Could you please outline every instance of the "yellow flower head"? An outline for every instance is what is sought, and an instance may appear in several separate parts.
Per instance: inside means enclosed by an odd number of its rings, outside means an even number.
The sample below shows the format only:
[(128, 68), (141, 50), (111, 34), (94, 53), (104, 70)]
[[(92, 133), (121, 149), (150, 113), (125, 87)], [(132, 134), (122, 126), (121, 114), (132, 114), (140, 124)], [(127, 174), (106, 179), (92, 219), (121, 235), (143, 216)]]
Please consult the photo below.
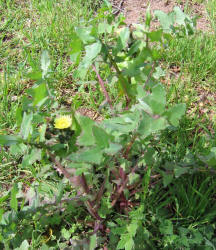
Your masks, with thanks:
[(63, 115), (65, 116), (60, 116), (55, 119), (54, 123), (54, 127), (58, 129), (62, 129), (69, 128), (71, 126), (72, 122), (72, 120), (70, 116), (68, 115)]

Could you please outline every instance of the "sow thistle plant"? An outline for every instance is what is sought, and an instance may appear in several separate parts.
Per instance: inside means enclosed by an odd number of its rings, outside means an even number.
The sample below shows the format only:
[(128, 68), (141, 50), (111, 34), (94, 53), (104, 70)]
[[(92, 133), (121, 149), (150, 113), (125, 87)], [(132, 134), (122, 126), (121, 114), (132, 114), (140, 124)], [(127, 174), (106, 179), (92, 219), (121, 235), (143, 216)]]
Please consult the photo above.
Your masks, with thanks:
[[(160, 76), (157, 69), (161, 50), (171, 37), (171, 29), (174, 23), (168, 22), (168, 33), (161, 29), (154, 31), (149, 31), (151, 17), (147, 14), (146, 28), (139, 26), (132, 33), (132, 39), (129, 47), (130, 31), (125, 25), (121, 30), (119, 36), (114, 36), (115, 30), (124, 23), (121, 16), (115, 24), (111, 24), (114, 18), (110, 16), (102, 22), (93, 21), (90, 27), (77, 27), (72, 38), (73, 49), (72, 47), (71, 59), (77, 67), (74, 77), (84, 80), (88, 71), (92, 68), (96, 75), (105, 99), (105, 107), (108, 111), (110, 118), (98, 123), (71, 110), (71, 114), (59, 115), (62, 109), (54, 97), (54, 87), (50, 84), (52, 80), (49, 74), (50, 64), (48, 53), (44, 51), (41, 58), (41, 72), (34, 72), (30, 74), (35, 80), (35, 76), (41, 75), (23, 98), (20, 106), (17, 110), (17, 135), (0, 135), (0, 145), (11, 147), (11, 153), (22, 156), (21, 168), (32, 170), (34, 166), (41, 165), (42, 175), (45, 171), (52, 172), (46, 175), (51, 177), (55, 170), (65, 178), (59, 189), (54, 189), (49, 192), (56, 195), (51, 197), (34, 189), (34, 195), (26, 200), (24, 194), (21, 200), (16, 199), (19, 189), (14, 187), (11, 191), (11, 211), (5, 212), (0, 222), (6, 228), (0, 232), (0, 239), (5, 245), (9, 244), (14, 249), (16, 240), (9, 241), (21, 237), (17, 232), (17, 225), (12, 230), (8, 225), (24, 218), (21, 210), (25, 211), (26, 216), (34, 211), (41, 211), (42, 218), (48, 205), (66, 207), (61, 211), (70, 212), (84, 224), (89, 220), (89, 230), (93, 235), (90, 243), (96, 247), (97, 243), (94, 237), (97, 235), (102, 243), (111, 239), (114, 247), (118, 249), (137, 249), (134, 240), (142, 225), (143, 215), (145, 208), (145, 202), (151, 182), (151, 176), (157, 174), (159, 179), (165, 176), (163, 185), (168, 185), (173, 179), (190, 170), (190, 168), (173, 169), (169, 170), (169, 178), (167, 179), (167, 171), (158, 167), (158, 152), (153, 142), (160, 137), (160, 131), (167, 129), (173, 129), (179, 125), (179, 120), (184, 114), (186, 108), (184, 104), (167, 105), (165, 88), (158, 81)], [(110, 96), (106, 85), (101, 77), (100, 66), (108, 65), (110, 72), (109, 79), (116, 79), (108, 83), (109, 87), (118, 90), (118, 100), (114, 101)], [(188, 20), (184, 13), (178, 11), (174, 11), (174, 16), (181, 15), (177, 20)], [(128, 222), (127, 226), (115, 215), (121, 213)], [(64, 188), (66, 179), (71, 187), (70, 193)], [(47, 221), (50, 227), (56, 223), (60, 228), (60, 222)], [(122, 234), (116, 231), (115, 227), (122, 227)], [(127, 57), (127, 64), (122, 63)], [(139, 215), (136, 220), (135, 212)], [(119, 111), (119, 104), (123, 108)]]

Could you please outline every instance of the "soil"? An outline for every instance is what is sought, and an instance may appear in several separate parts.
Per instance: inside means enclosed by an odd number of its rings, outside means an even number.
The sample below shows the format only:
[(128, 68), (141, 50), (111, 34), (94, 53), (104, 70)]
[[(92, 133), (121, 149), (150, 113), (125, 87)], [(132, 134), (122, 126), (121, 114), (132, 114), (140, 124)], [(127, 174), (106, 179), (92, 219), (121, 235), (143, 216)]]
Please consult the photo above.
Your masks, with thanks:
[[(161, 10), (167, 13), (171, 11), (172, 11), (175, 6), (179, 6), (183, 11), (187, 9), (191, 11), (190, 16), (194, 16), (196, 15), (200, 17), (197, 21), (197, 29), (204, 30), (209, 30), (210, 28), (210, 23), (208, 19), (208, 15), (205, 6), (205, 4), (191, 3), (187, 6), (187, 1), (185, 0), (180, 1), (166, 0), (113, 0), (112, 2), (114, 10), (115, 8), (117, 13), (122, 12), (123, 12), (126, 18), (126, 23), (129, 25), (135, 23), (140, 23), (144, 21), (145, 19), (145, 14), (149, 4), (150, 2), (150, 7), (152, 14), (153, 14), (155, 10)], [(154, 22), (157, 24), (156, 20)]]

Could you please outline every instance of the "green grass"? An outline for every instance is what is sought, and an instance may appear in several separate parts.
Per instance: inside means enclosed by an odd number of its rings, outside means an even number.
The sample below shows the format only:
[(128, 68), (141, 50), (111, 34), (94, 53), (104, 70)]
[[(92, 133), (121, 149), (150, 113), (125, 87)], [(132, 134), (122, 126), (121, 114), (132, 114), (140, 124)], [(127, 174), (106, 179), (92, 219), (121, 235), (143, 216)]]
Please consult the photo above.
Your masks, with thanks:
[[(76, 88), (76, 84), (73, 80), (72, 74), (74, 66), (70, 63), (69, 54), (72, 49), (71, 38), (74, 33), (74, 27), (78, 24), (83, 25), (91, 19), (93, 15), (97, 1), (94, 1), (94, 4), (87, 0), (83, 1), (79, 0), (73, 1), (68, 0), (64, 1), (39, 1), (35, 0), (31, 1), (8, 1), (1, 0), (0, 25), (1, 34), (0, 39), (0, 53), (1, 69), (0, 74), (2, 89), (1, 87), (0, 122), (0, 129), (12, 127), (13, 124), (16, 106), (25, 88), (32, 84), (27, 79), (27, 75), (31, 70), (36, 71), (40, 69), (40, 55), (43, 50), (48, 50), (52, 60), (52, 69), (55, 73), (56, 85), (59, 89), (63, 87), (68, 90), (68, 95), (70, 98), (74, 88)], [(66, 95), (63, 92), (62, 96)]]
[[(28, 80), (28, 74), (32, 69), (38, 71), (40, 67), (40, 57), (42, 50), (48, 50), (51, 58), (56, 89), (61, 103), (69, 106), (73, 101), (77, 104), (96, 110), (103, 99), (98, 86), (92, 86), (88, 83), (82, 86), (73, 79), (74, 66), (70, 61), (70, 52), (73, 46), (71, 39), (74, 33), (74, 27), (79, 24), (84, 25), (92, 19), (95, 13), (95, 4), (88, 0), (61, 1), (57, 0), (50, 1), (44, 0), (18, 0), (14, 1), (6, 0), (0, 0), (0, 79), (1, 83), (0, 96), (0, 133), (6, 130), (8, 134), (16, 131), (15, 123), (16, 109), (24, 92), (33, 82)], [(187, 106), (187, 116), (181, 121), (180, 128), (172, 133), (164, 132), (160, 146), (156, 145), (163, 158), (160, 164), (159, 168), (165, 164), (174, 164), (186, 156), (188, 152), (192, 151), (198, 154), (203, 150), (216, 146), (215, 132), (216, 126), (216, 116), (215, 97), (216, 87), (215, 83), (216, 75), (216, 45), (215, 34), (198, 32), (191, 37), (184, 37), (180, 39), (173, 39), (164, 54), (162, 63), (167, 73), (163, 83), (167, 84), (169, 103), (176, 103), (185, 102)], [(163, 237), (168, 237), (159, 233), (158, 228), (161, 222), (160, 218), (172, 220), (177, 234), (180, 226), (184, 226), (190, 229), (198, 228), (209, 223), (214, 227), (215, 211), (215, 195), (216, 179), (209, 173), (197, 173), (183, 176), (165, 188), (160, 180), (156, 187), (153, 183), (147, 197), (146, 217), (150, 220), (146, 226), (150, 231), (151, 227), (156, 234), (151, 236), (153, 242), (162, 249), (161, 241)], [(40, 166), (33, 167), (29, 170), (22, 167), (19, 163), (19, 156), (11, 156), (8, 148), (0, 151), (0, 164), (1, 168), (0, 185), (0, 196), (5, 195), (13, 183), (20, 182), (29, 188), (34, 180), (40, 184), (39, 188), (44, 193), (56, 193), (56, 184), (60, 179), (58, 175), (46, 176), (46, 168), (42, 177), (40, 174)], [(40, 248), (41, 242), (46, 242), (46, 238), (51, 237), (53, 245), (55, 242), (55, 237), (60, 235), (57, 223), (50, 226), (53, 230), (53, 235), (50, 236), (49, 229), (46, 224), (46, 216), (40, 219), (38, 213), (33, 216), (29, 212), (28, 221), (23, 220), (19, 230), (26, 226), (26, 231), (33, 230), (32, 245), (34, 249)], [(65, 228), (73, 228), (73, 223), (78, 227), (77, 232), (84, 230), (82, 223), (76, 221), (76, 211), (71, 207), (72, 212), (66, 210), (66, 219), (64, 218), (62, 224)], [(209, 1), (207, 7), (212, 27), (215, 33), (216, 15), (216, 6), (215, 1)], [(54, 209), (48, 212), (54, 214), (54, 220), (58, 220), (63, 215)], [(50, 181), (50, 188), (48, 191), (43, 185), (43, 181)], [(94, 81), (94, 74), (90, 73), (87, 80)], [(71, 188), (67, 187), (67, 192), (72, 192)], [(8, 208), (7, 200), (3, 205)]]

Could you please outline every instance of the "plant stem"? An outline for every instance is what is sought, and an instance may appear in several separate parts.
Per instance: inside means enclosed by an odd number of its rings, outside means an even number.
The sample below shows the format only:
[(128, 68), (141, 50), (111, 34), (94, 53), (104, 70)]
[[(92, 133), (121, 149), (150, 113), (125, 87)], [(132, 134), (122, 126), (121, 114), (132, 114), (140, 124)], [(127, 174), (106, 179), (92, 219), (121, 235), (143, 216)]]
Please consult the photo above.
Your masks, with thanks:
[(111, 100), (107, 91), (105, 87), (104, 81), (102, 79), (100, 75), (97, 71), (95, 65), (93, 64), (92, 66), (93, 70), (96, 74), (100, 85), (102, 89), (102, 91), (106, 99), (107, 103), (109, 103), (111, 109), (113, 110), (113, 108)]
[[(121, 194), (124, 190), (124, 189), (126, 186), (129, 180), (129, 173), (126, 178), (125, 179), (122, 184), (117, 191), (117, 193), (114, 200), (112, 201), (111, 206), (112, 207), (114, 207), (119, 198)], [(131, 172), (130, 173), (134, 173), (136, 170), (138, 166), (138, 164), (136, 164), (133, 168)]]
[(120, 82), (122, 88), (124, 92), (126, 99), (126, 106), (128, 106), (131, 100), (130, 100), (128, 91), (127, 90), (126, 84), (127, 82), (125, 78), (123, 76), (120, 70), (119, 69), (117, 64), (116, 64), (115, 59), (114, 61), (108, 50), (107, 48), (107, 54), (109, 59), (111, 63), (115, 69)]
[[(49, 156), (50, 156), (51, 161), (54, 163), (59, 171), (73, 184), (73, 179), (68, 171), (63, 167), (59, 161), (57, 161), (55, 157), (51, 152), (47, 151)], [(85, 202), (87, 209), (92, 216), (96, 219), (98, 220), (102, 220), (102, 219), (98, 214), (94, 207), (93, 203), (89, 200)], [(83, 173), (80, 179), (80, 183), (83, 189), (86, 194), (89, 194), (90, 191), (85, 178), (84, 174)]]

